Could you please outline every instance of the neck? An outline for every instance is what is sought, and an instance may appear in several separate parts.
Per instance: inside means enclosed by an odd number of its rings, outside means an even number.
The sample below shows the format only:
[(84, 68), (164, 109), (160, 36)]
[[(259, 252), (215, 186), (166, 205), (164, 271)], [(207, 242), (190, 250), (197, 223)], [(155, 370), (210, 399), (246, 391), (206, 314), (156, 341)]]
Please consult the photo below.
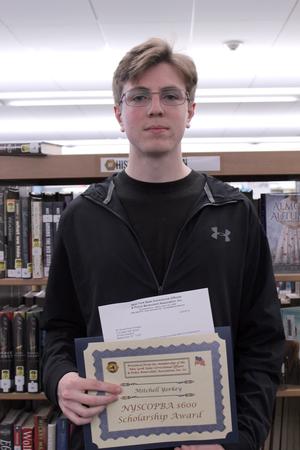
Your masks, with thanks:
[(130, 150), (128, 165), (125, 172), (131, 177), (138, 180), (146, 182), (166, 182), (175, 181), (183, 178), (188, 175), (191, 171), (184, 163), (183, 164), (181, 151), (177, 154), (173, 154), (171, 158), (169, 154), (137, 154)]

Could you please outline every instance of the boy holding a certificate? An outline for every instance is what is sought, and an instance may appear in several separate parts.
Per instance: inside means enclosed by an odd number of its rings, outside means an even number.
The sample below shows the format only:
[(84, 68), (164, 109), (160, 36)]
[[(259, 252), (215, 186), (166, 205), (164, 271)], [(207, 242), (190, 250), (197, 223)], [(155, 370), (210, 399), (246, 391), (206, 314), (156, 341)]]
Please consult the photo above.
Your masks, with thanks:
[[(65, 415), (77, 425), (87, 424), (113, 402), (117, 402), (122, 389), (118, 385), (101, 380), (80, 377), (77, 372), (74, 345), (74, 338), (98, 336), (102, 334), (98, 310), (99, 306), (204, 288), (208, 288), (214, 327), (230, 326), (232, 333), (239, 442), (234, 444), (212, 442), (200, 445), (182, 446), (182, 450), (228, 449), (245, 450), (258, 450), (268, 434), (282, 359), (284, 338), (268, 243), (251, 202), (235, 189), (205, 174), (191, 170), (182, 160), (181, 142), (185, 129), (190, 127), (195, 111), (195, 95), (197, 84), (196, 66), (189, 57), (174, 52), (164, 40), (151, 39), (130, 50), (119, 63), (113, 78), (114, 108), (116, 118), (130, 143), (129, 158), (126, 170), (92, 186), (70, 204), (61, 219), (49, 278), (44, 318), (44, 326), (47, 331), (44, 360), (44, 385), (48, 398), (58, 404)], [(78, 438), (71, 448), (83, 449), (83, 444)], [(87, 391), (100, 391), (106, 395), (87, 394)]]

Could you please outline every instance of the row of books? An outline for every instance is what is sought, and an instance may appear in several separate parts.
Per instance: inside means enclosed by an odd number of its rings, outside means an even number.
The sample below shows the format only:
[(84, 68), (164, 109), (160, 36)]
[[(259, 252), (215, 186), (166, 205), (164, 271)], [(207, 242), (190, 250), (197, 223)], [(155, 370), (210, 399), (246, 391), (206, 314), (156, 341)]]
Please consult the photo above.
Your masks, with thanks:
[(69, 450), (70, 446), (70, 436), (72, 429), (70, 422), (65, 416), (48, 404), (41, 404), (38, 408), (32, 411), (25, 411), (21, 409), (10, 409), (0, 422), (0, 450)]
[[(60, 193), (36, 195), (29, 193), (22, 188), (0, 187), (0, 278), (8, 277), (17, 278), (40, 278), (48, 276), (53, 248), (55, 234), (62, 211), (74, 197), (72, 193), (66, 194)], [(269, 241), (275, 273), (300, 273), (300, 193), (286, 194), (278, 193), (261, 194), (258, 210)]]
[[(41, 359), (44, 339), (44, 335), (40, 328), (41, 316), (43, 308), (39, 304), (33, 302), (33, 296), (25, 294), (24, 298), (29, 300), (27, 304), (23, 304), (13, 307), (9, 305), (0, 307), (0, 391), (5, 393), (14, 391), (35, 393), (42, 391), (42, 374)], [(44, 296), (39, 296), (37, 292), (37, 297), (41, 302)]]
[[(55, 234), (62, 211), (73, 198), (73, 193), (64, 194), (60, 193), (35, 195), (28, 192), (28, 188), (16, 187), (0, 187), (0, 279), (5, 277), (12, 278), (40, 278), (48, 276), (52, 253)], [(300, 273), (300, 193), (287, 194), (281, 193), (267, 193), (260, 196), (258, 211), (266, 231), (271, 251), (275, 273)]]
[(42, 194), (36, 195), (29, 192), (29, 188), (19, 187), (0, 187), (0, 278), (42, 278), (48, 276), (53, 250), (55, 235), (62, 212), (64, 209), (73, 198), (73, 193), (68, 193)]

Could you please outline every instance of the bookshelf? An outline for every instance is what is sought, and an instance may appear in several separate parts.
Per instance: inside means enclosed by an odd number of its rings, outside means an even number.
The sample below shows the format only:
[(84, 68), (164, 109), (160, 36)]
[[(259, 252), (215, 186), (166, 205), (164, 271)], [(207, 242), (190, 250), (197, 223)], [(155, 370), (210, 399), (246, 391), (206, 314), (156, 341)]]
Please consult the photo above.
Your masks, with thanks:
[[(129, 157), (125, 153), (115, 155), (50, 155), (38, 157), (28, 156), (6, 156), (1, 158), (0, 171), (0, 184), (16, 183), (21, 184), (64, 184), (82, 184), (104, 178), (111, 174), (114, 170), (102, 170), (103, 163), (108, 157), (112, 162)], [(283, 179), (300, 179), (300, 152), (292, 151), (284, 151), (284, 160), (281, 152), (264, 151), (266, 152), (257, 152), (183, 153), (184, 158), (198, 159), (209, 162), (214, 157), (219, 163), (219, 169), (207, 171), (213, 175), (223, 179), (234, 180)]]
[[(6, 156), (1, 158), (0, 171), (0, 184), (4, 185), (11, 184), (25, 185), (30, 184), (84, 184), (98, 181), (112, 174), (114, 170), (108, 170), (117, 162), (129, 157), (125, 154), (118, 154), (114, 155), (50, 155), (38, 157), (34, 156)], [(227, 181), (250, 180), (283, 180), (287, 179), (300, 180), (300, 152), (294, 151), (286, 151), (283, 153), (279, 151), (257, 152), (231, 152), (183, 153), (183, 157), (199, 164), (212, 161), (218, 165), (218, 169), (206, 170), (209, 174)], [(47, 284), (46, 278), (39, 279), (0, 279), (0, 286), (39, 286)], [(0, 400), (13, 400), (20, 399), (43, 400), (47, 397), (42, 393), (36, 394), (20, 393), (14, 393), (0, 394)], [(300, 397), (300, 386), (283, 386), (278, 391), (277, 397)], [(300, 273), (298, 274), (276, 274), (276, 279), (282, 281), (300, 281)], [(107, 159), (111, 161), (111, 165), (104, 165)]]

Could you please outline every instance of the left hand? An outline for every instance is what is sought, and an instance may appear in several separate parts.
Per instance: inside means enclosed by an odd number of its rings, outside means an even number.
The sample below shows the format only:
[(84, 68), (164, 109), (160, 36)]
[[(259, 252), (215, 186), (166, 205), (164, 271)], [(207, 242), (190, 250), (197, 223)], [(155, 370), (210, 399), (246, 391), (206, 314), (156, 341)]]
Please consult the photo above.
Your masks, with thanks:
[(220, 446), (222, 445), (214, 444), (210, 445), (203, 444), (205, 445), (182, 445), (181, 447), (177, 447), (173, 450), (224, 450), (224, 447)]

